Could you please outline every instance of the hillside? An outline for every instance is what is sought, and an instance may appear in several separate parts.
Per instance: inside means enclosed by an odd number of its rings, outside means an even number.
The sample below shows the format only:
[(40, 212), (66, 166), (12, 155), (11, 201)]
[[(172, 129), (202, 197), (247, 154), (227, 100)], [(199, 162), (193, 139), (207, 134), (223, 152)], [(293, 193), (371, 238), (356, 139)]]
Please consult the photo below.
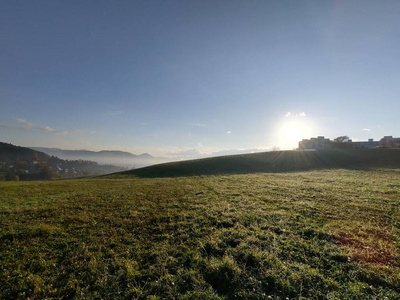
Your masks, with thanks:
[(196, 160), (168, 163), (122, 172), (121, 175), (132, 175), (140, 177), (166, 177), (189, 176), (226, 174), (242, 174), (262, 172), (282, 172), (301, 171), (321, 169), (361, 169), (400, 168), (400, 149), (328, 149), (325, 150), (283, 151), (278, 151), (259, 153), (208, 158)]
[(96, 162), (83, 160), (64, 160), (54, 156), (50, 156), (42, 152), (27, 148), (0, 142), (0, 180), (37, 180), (57, 178), (69, 178), (92, 175), (98, 175), (121, 171), (124, 168), (108, 165), (100, 165)]
[(0, 142), (0, 161), (9, 161), (13, 160), (20, 161), (45, 160), (46, 160), (50, 157), (49, 156), (42, 152), (33, 150), (29, 148), (17, 146), (10, 144)]

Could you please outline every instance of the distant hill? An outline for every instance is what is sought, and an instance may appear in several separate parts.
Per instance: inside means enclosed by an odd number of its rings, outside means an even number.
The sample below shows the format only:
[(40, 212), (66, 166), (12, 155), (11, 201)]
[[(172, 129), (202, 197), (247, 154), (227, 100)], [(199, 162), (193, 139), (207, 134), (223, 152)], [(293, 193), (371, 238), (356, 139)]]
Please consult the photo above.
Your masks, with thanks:
[(119, 173), (119, 174), (136, 176), (141, 177), (167, 177), (190, 176), (225, 174), (239, 174), (263, 172), (284, 172), (299, 171), (321, 169), (365, 169), (388, 168), (400, 168), (400, 149), (328, 149), (326, 150), (309, 150), (277, 151), (240, 155), (235, 155), (209, 158), (194, 160), (161, 164)]
[(57, 178), (68, 178), (92, 175), (98, 175), (121, 171), (123, 168), (117, 166), (107, 165), (100, 165), (96, 162), (85, 160), (64, 160), (54, 156), (49, 156), (48, 154), (28, 148), (0, 142), (0, 180), (37, 180)]
[(77, 160), (81, 159), (94, 161), (101, 164), (110, 164), (122, 166), (133, 167), (141, 167), (164, 162), (167, 160), (163, 158), (158, 158), (154, 157), (147, 153), (136, 155), (128, 152), (120, 151), (104, 150), (100, 151), (78, 150), (64, 150), (57, 148), (31, 147), (31, 149), (43, 152), (49, 155), (58, 157), (64, 159), (73, 160)]
[(49, 156), (42, 152), (36, 151), (29, 148), (17, 146), (11, 144), (5, 143), (0, 142), (0, 161), (14, 161), (12, 160), (19, 161), (46, 160), (50, 157)]

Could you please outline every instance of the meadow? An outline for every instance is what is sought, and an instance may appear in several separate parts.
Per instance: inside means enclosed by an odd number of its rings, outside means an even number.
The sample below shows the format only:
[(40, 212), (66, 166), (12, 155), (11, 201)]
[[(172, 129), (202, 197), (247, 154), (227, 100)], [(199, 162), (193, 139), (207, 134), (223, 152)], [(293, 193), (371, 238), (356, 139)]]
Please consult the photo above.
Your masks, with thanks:
[(141, 178), (123, 174), (91, 179), (39, 182), (0, 182), (0, 299), (400, 299), (400, 170), (382, 170), (366, 171), (344, 169), (281, 173), (264, 173), (163, 178)]

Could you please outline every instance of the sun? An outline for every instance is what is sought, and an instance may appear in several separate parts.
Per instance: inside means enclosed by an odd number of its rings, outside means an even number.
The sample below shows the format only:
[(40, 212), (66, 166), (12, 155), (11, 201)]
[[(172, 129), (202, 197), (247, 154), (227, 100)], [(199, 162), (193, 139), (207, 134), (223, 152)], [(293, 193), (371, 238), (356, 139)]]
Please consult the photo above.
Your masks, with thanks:
[(311, 124), (305, 120), (297, 119), (290, 119), (284, 121), (280, 126), (277, 132), (277, 137), (278, 143), (280, 148), (285, 149), (294, 149), (298, 147), (298, 142), (305, 138), (309, 138), (311, 136), (312, 128)]
[(304, 129), (302, 125), (295, 122), (289, 122), (291, 123), (284, 124), (283, 127), (283, 131), (284, 137), (287, 142), (291, 144), (297, 143), (298, 141), (302, 139), (303, 134), (302, 133)]

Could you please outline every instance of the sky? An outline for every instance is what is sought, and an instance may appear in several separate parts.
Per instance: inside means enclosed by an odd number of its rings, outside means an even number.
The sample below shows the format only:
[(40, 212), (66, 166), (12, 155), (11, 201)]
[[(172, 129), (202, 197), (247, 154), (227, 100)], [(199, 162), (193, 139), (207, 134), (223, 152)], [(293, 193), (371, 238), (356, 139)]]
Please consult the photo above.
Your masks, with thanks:
[(254, 151), (296, 148), (298, 140), (315, 136), (335, 137), (346, 135), (354, 140), (379, 139), (385, 135), (400, 136), (400, 21), (400, 4), (399, 0), (375, 1), (297, 1), (254, 1), (219, 0), (185, 1), (162, 0), (130, 1), (53, 1), (0, 1), (0, 141), (23, 146), (57, 147), (63, 149), (118, 150), (169, 157), (192, 153), (207, 154), (237, 151)]

